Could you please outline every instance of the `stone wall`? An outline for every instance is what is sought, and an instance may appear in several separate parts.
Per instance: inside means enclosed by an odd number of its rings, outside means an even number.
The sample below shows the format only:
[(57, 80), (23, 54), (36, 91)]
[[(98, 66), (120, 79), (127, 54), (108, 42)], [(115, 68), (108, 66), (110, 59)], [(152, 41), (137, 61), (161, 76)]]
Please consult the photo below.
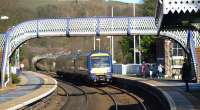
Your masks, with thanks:
[(168, 77), (172, 78), (172, 70), (171, 57), (170, 48), (171, 50), (171, 45), (172, 45), (170, 40), (166, 39), (164, 43), (165, 55), (165, 73)]
[[(200, 64), (200, 47), (199, 48), (196, 48), (196, 53), (198, 58), (198, 62)], [(200, 82), (200, 75), (198, 76), (198, 79), (197, 82), (199, 83)], [(200, 72), (200, 68), (199, 68), (199, 72)], [(198, 73), (199, 74), (199, 73)]]

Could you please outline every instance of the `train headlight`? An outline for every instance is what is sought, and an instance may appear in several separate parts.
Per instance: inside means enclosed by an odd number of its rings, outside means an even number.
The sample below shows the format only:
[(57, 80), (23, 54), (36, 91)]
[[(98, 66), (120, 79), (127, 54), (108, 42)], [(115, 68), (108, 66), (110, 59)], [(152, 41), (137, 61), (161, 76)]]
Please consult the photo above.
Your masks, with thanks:
[(111, 68), (108, 68), (107, 71), (109, 74), (111, 72)]
[(94, 74), (94, 70), (93, 69), (89, 71), (91, 72), (89, 73)]

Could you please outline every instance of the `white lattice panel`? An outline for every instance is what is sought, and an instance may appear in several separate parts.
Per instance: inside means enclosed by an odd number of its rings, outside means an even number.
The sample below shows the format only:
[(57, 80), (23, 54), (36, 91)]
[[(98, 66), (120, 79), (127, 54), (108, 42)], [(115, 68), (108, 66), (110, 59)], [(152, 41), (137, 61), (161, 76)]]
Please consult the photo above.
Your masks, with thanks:
[(155, 18), (153, 17), (134, 17), (136, 18), (131, 18), (130, 21), (131, 30), (156, 30), (157, 28), (155, 24)]
[(41, 32), (65, 32), (67, 28), (67, 20), (65, 19), (47, 19), (45, 20), (39, 20), (38, 23), (38, 31)]
[(6, 41), (5, 35), (6, 34), (0, 34), (0, 49), (3, 50), (5, 39)]
[(180, 13), (181, 11), (185, 13), (187, 11), (191, 13), (192, 11), (196, 12), (200, 10), (200, 1), (198, 0), (163, 0), (163, 11), (164, 9), (163, 13), (166, 14), (167, 14), (171, 11), (173, 13), (177, 12)]
[(100, 32), (105, 33), (113, 33), (121, 31), (122, 32), (127, 32), (128, 25), (128, 21), (127, 18), (117, 18), (119, 19), (113, 18), (103, 18), (101, 19), (100, 17), (99, 22)]
[(88, 32), (95, 33), (96, 31), (97, 23), (97, 19), (93, 18), (75, 18), (73, 19), (69, 19), (69, 29), (70, 33), (81, 33)]

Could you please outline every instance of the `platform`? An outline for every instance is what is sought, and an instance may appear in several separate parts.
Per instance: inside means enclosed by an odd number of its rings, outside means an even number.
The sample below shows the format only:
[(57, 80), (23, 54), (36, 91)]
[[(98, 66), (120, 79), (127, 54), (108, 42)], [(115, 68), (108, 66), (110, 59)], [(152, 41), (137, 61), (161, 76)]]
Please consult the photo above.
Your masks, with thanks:
[(16, 85), (16, 89), (12, 89), (2, 93), (0, 93), (0, 110), (7, 110), (5, 109), (12, 110), (18, 109), (20, 108), (36, 101), (50, 94), (56, 89), (57, 85), (57, 81), (50, 77), (37, 73), (29, 71), (24, 71), (26, 72), (23, 72), (21, 76), (20, 75), (21, 80), (20, 84)]
[(155, 87), (161, 91), (167, 99), (170, 104), (171, 110), (200, 110), (200, 97), (196, 97), (194, 93), (199, 91), (200, 94), (200, 84), (194, 83), (190, 83), (190, 92), (185, 92), (185, 84), (181, 81), (170, 80), (160, 79), (147, 79), (134, 77), (118, 75), (113, 77), (126, 79), (128, 80), (132, 80), (147, 84)]

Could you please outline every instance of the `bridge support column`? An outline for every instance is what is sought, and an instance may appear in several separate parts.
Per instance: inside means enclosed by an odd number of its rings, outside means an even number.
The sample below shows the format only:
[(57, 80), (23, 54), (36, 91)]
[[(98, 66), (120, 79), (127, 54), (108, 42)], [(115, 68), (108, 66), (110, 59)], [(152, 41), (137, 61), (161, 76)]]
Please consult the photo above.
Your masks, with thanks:
[(6, 66), (7, 64), (6, 68), (6, 72), (5, 76), (6, 78), (5, 79), (5, 83), (4, 87), (5, 87), (9, 84), (7, 83), (11, 83), (12, 79), (11, 73), (12, 74), (11, 72), (10, 74), (10, 68), (9, 59), (8, 59), (7, 63)]
[(18, 47), (15, 52), (15, 66), (18, 67), (19, 67), (20, 63), (19, 65), (19, 51), (20, 51)]
[(2, 54), (2, 61), (1, 74), (1, 88), (4, 88), (5, 86), (5, 82), (4, 84), (5, 80), (5, 75), (7, 71), (7, 67), (6, 69), (7, 65), (7, 49), (5, 45), (3, 52), (5, 54)]
[[(198, 61), (199, 65), (200, 63), (200, 47), (198, 48), (196, 48), (196, 54)], [(200, 76), (197, 77), (197, 81), (199, 84), (200, 80)], [(200, 69), (199, 67), (199, 71), (200, 73)]]
[(167, 75), (167, 77), (172, 78), (172, 69), (171, 65), (172, 67), (171, 62), (171, 56), (170, 52), (171, 42), (170, 40), (166, 39), (164, 42), (165, 57), (165, 67), (164, 65), (165, 69), (165, 75)]

